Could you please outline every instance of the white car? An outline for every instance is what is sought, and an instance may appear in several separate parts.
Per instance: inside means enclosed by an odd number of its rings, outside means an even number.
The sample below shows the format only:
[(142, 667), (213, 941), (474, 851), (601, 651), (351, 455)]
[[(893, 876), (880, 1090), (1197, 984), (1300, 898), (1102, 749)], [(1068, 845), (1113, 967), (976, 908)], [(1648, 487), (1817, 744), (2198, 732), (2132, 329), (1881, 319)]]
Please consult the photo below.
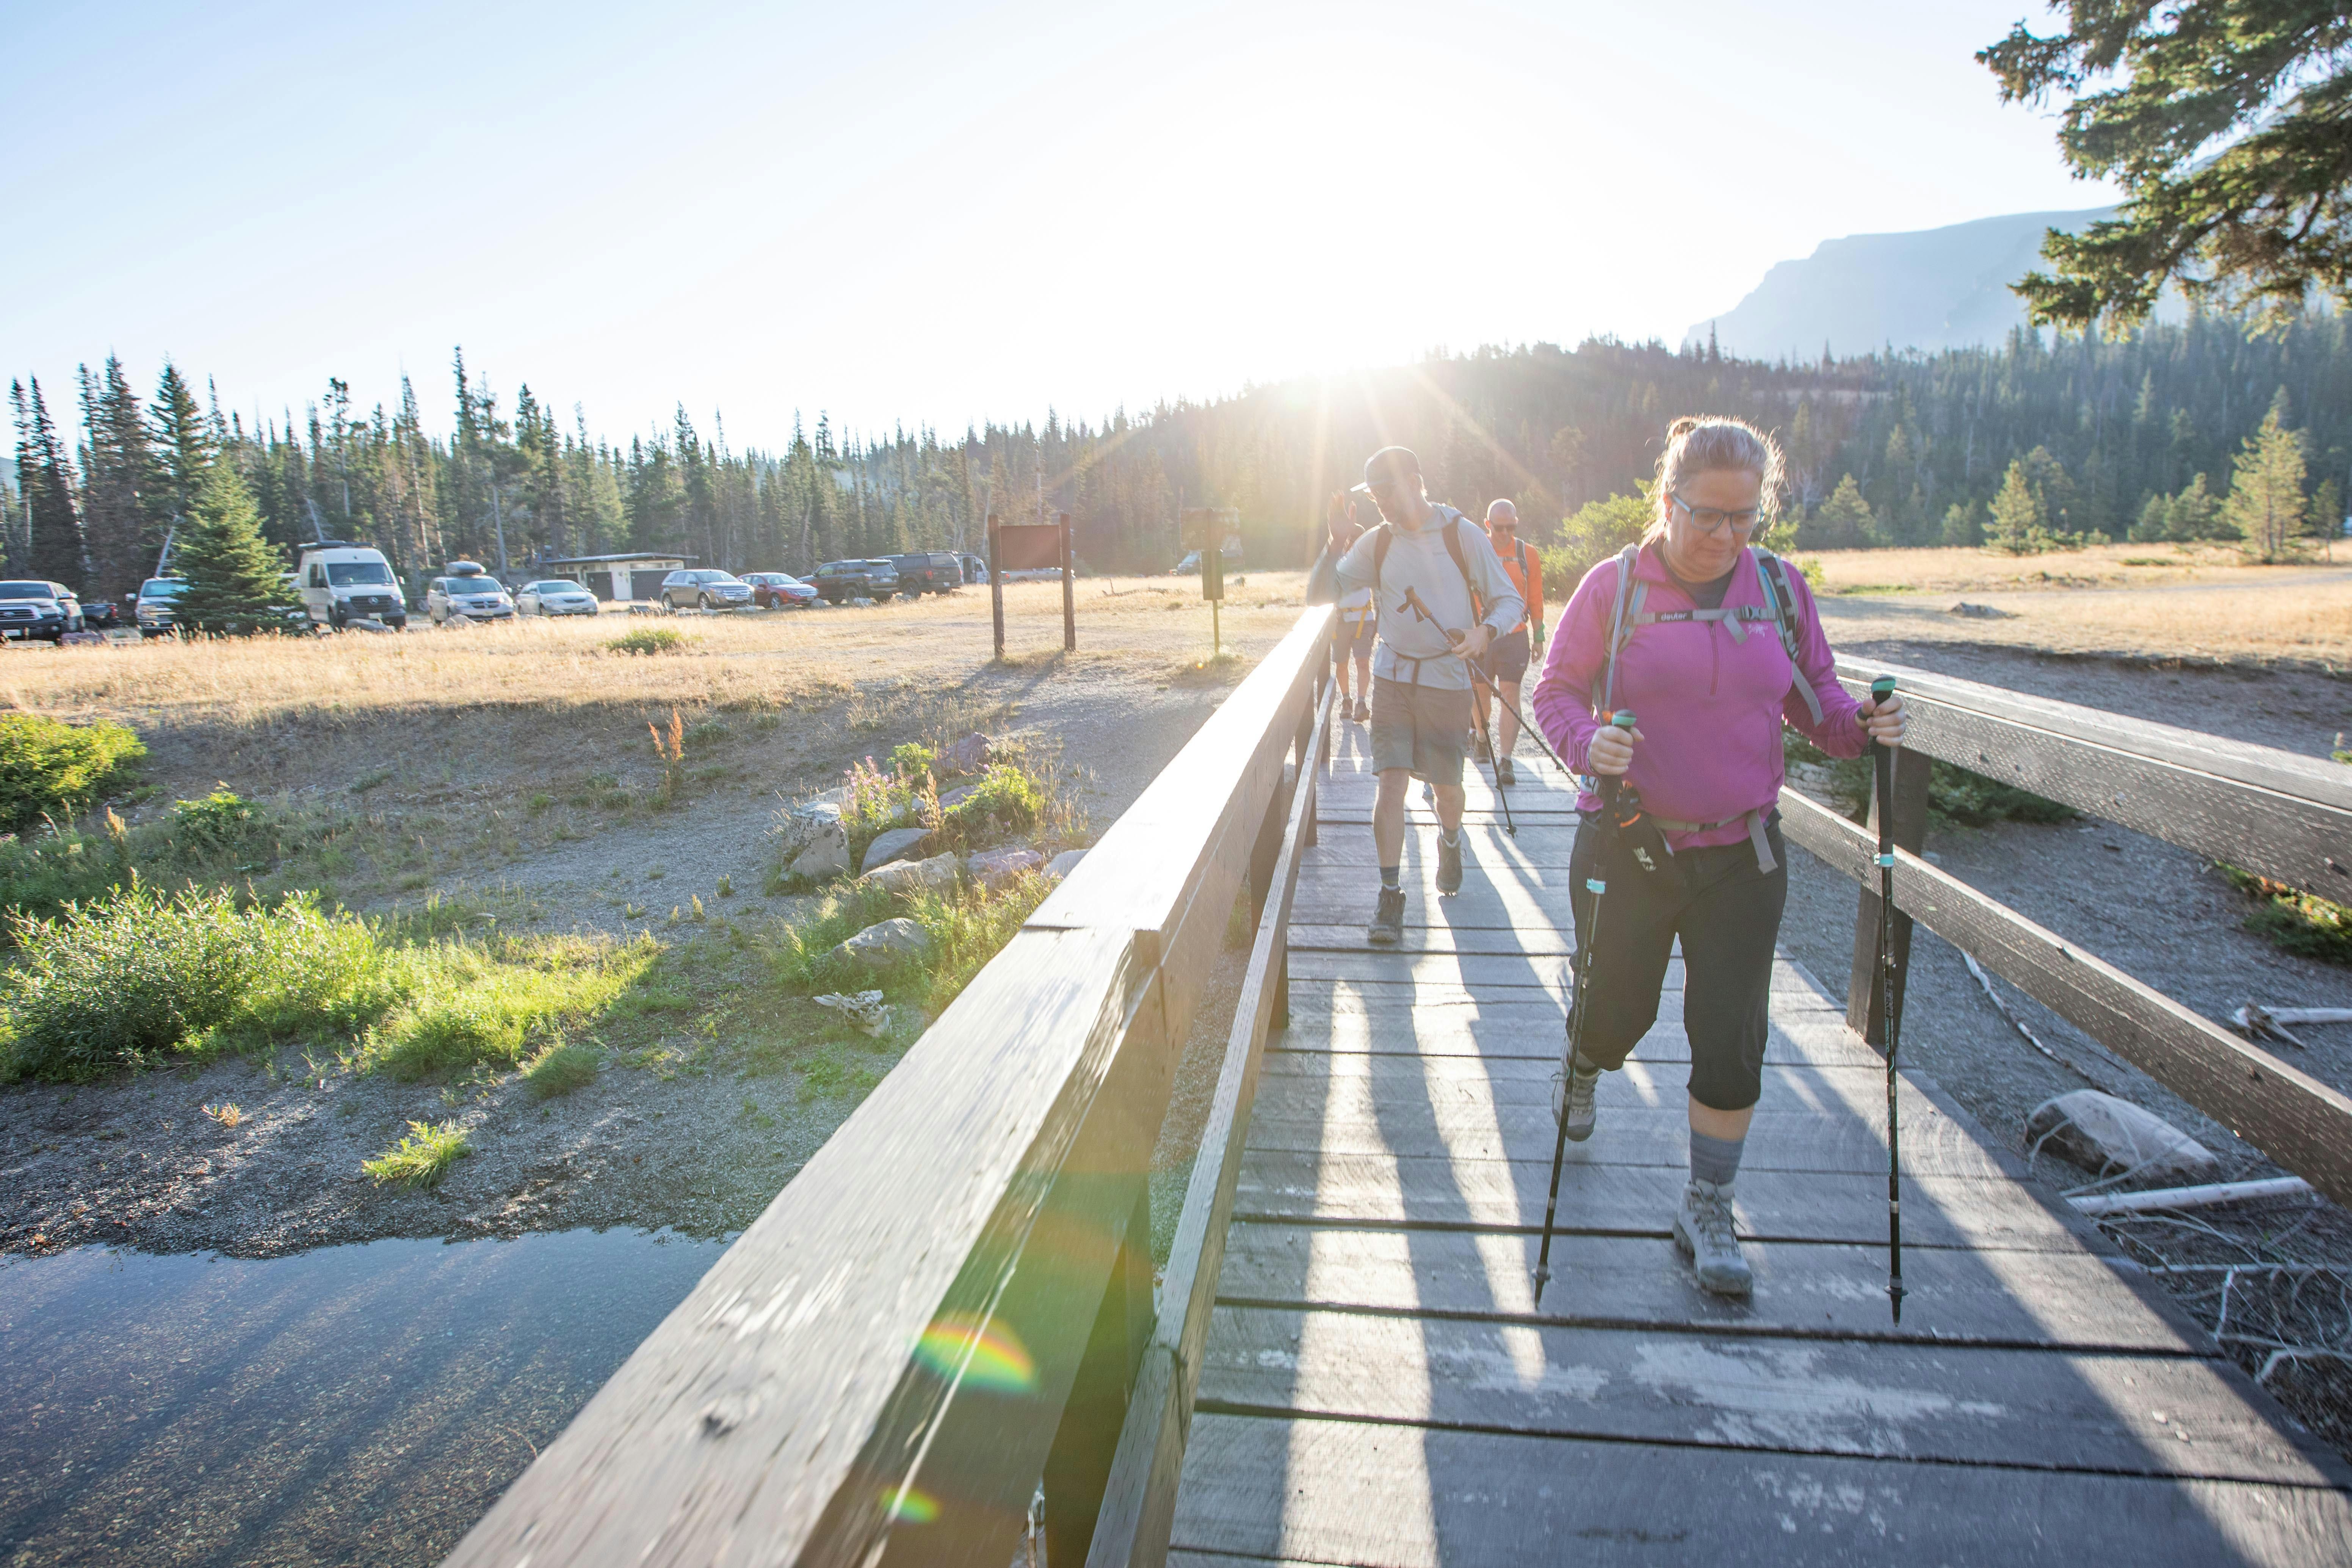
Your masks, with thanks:
[(481, 567), (470, 563), (453, 563), (448, 574), (431, 580), (425, 603), (432, 621), (444, 625), (453, 614), (475, 620), (511, 618), (517, 610), (513, 600), (497, 578), (487, 574)]
[(600, 614), (598, 603), (593, 595), (578, 582), (562, 579), (551, 579), (527, 584), (513, 595), (515, 611), (518, 616), (585, 616), (593, 617)]

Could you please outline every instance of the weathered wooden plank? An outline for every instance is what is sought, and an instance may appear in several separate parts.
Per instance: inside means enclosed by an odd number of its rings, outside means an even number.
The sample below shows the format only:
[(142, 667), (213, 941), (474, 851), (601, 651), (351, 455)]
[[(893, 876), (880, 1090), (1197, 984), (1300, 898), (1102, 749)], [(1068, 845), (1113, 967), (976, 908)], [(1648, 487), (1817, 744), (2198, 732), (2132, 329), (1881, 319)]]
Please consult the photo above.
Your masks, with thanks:
[(1505, 958), (1431, 953), (1415, 954), (1369, 950), (1360, 952), (1328, 951), (1302, 952), (1295, 956), (1293, 978), (1403, 982), (1417, 985), (1460, 984), (1484, 991), (1489, 988), (1532, 987), (1559, 991), (1566, 984), (1570, 965), (1566, 957)]
[(1906, 746), (2070, 805), (2097, 816), (2332, 899), (2352, 901), (2352, 786), (2341, 768), (2322, 760), (1870, 660), (1840, 658), (1840, 680), (1859, 692), (1879, 673), (1896, 674), (1913, 718)]
[[(1235, 1215), (1242, 1219), (1535, 1230), (1541, 1225), (1549, 1173), (1549, 1157), (1515, 1161), (1320, 1154), (1312, 1152), (1253, 1150), (1246, 1154), (1237, 1190)], [(1906, 1247), (1951, 1247), (2033, 1250), (2114, 1250), (2105, 1239), (2010, 1179), (1913, 1175), (1905, 1175)], [(1743, 1237), (1879, 1246), (1886, 1234), (1884, 1172), (1846, 1173), (1758, 1170), (1741, 1173), (1735, 1204)], [(1687, 1181), (1686, 1165), (1569, 1164), (1562, 1169), (1559, 1223), (1565, 1229), (1594, 1233), (1664, 1234)]]
[(2305, 1567), (2352, 1563), (2352, 1500), (2337, 1490), (2257, 1483), (2093, 1475), (2000, 1466), (1929, 1466), (1844, 1457), (1758, 1456), (1694, 1447), (1431, 1430), (1366, 1423), (1202, 1415), (1197, 1422), (1171, 1561), (1196, 1568), (1289, 1563), (1373, 1568), (1499, 1568), (1571, 1561), (1601, 1568), (1668, 1563), (1938, 1564), (1938, 1568), (2018, 1568), (2018, 1564), (2158, 1562)]
[(1220, 1071), (1158, 1295), (1153, 1331), (1116, 1447), (1087, 1561), (1102, 1568), (1150, 1568), (1164, 1558), (1191, 1414), (1266, 1038), (1280, 994), (1290, 907), (1307, 827), (1314, 818), (1318, 770), (1331, 697), (1327, 691), (1297, 771), (1301, 784), (1291, 802)]
[[(1449, 1156), (1458, 1159), (1549, 1158), (1555, 1138), (1549, 1105), (1511, 1105), (1475, 1100), (1384, 1098), (1373, 1103), (1356, 1092), (1306, 1106), (1265, 1085), (1250, 1132), (1251, 1149), (1288, 1149), (1333, 1155)], [(1768, 1106), (1756, 1110), (1747, 1139), (1741, 1169), (1862, 1173), (1886, 1169), (1885, 1127), (1857, 1114), (1831, 1119), (1810, 1106), (1781, 1110)], [(1686, 1166), (1688, 1151), (1687, 1109), (1679, 1094), (1668, 1094), (1664, 1105), (1631, 1104), (1612, 1109), (1591, 1142), (1569, 1147), (1569, 1163)], [(1901, 1092), (1903, 1161), (1905, 1171), (1990, 1178), (2010, 1173), (2003, 1162), (1907, 1082)]]
[[(1378, 868), (1380, 861), (1368, 827), (1334, 828), (1318, 846), (1314, 861), (1303, 870), (1302, 883), (1331, 882), (1354, 887)], [(1574, 832), (1545, 832), (1529, 823), (1516, 838), (1504, 837), (1499, 847), (1510, 854), (1514, 864), (1566, 871)], [(1433, 833), (1426, 840), (1416, 834), (1408, 845), (1406, 866), (1420, 861), (1434, 875)], [(1482, 840), (1474, 836), (1469, 853), (1476, 855)], [(1484, 844), (1493, 845), (1497, 835), (1484, 836)]]
[[(1408, 929), (1394, 952), (1475, 954), (1485, 956), (1536, 956), (1563, 958), (1572, 956), (1573, 942), (1569, 934), (1548, 925), (1498, 926), (1463, 926), (1422, 924)], [(1361, 923), (1337, 924), (1300, 922), (1294, 922), (1290, 937), (1294, 952), (1320, 950), (1365, 951), (1365, 926)]]
[(1205, 1345), (1198, 1395), (1202, 1411), (1362, 1419), (1540, 1435), (2090, 1471), (2331, 1485), (2345, 1467), (2327, 1465), (2288, 1435), (2274, 1404), (2228, 1362), (1980, 1347), (1759, 1339), (1632, 1330), (1561, 1329), (1391, 1315), (1226, 1307), (1220, 1310)]
[[(1307, 1115), (1341, 1096), (1381, 1106), (1423, 1104), (1549, 1110), (1559, 1059), (1556, 1042), (1553, 1057), (1402, 1056), (1352, 1052), (1270, 1052), (1261, 1070), (1258, 1103), (1286, 1113)], [(1814, 1111), (1826, 1118), (1884, 1116), (1884, 1064), (1767, 1060), (1758, 1110), (1777, 1112)], [(1622, 1109), (1682, 1107), (1689, 1074), (1685, 1063), (1636, 1059), (1601, 1077), (1596, 1089), (1596, 1110), (1604, 1120)], [(1927, 1115), (1941, 1114), (1934, 1101), (1906, 1082)]]
[[(892, 1500), (907, 1486), (934, 1497), (952, 1530), (1005, 1560), (1050, 1440), (1142, 1174), (1123, 1175), (1139, 1125), (1166, 1104), (1167, 1051), (1129, 933), (1025, 931), (1016, 936), (454, 1552), (451, 1563), (508, 1568), (521, 1560), (593, 1564), (777, 1563), (808, 1552), (860, 1561), (892, 1539)], [(980, 1331), (1017, 1349), (1026, 1369), (1019, 1388), (960, 1381), (963, 1360)]]
[[(1899, 851), (1895, 882), (1896, 903), (1927, 928), (1987, 965), (2339, 1203), (2352, 1203), (2352, 1099), (2248, 1043), (1907, 852)], [(1852, 823), (1793, 791), (1783, 790), (1781, 811), (1789, 837), (1849, 876), (1874, 875), (1874, 847)]]
[(1885, 1247), (1758, 1241), (1742, 1244), (1757, 1280), (1751, 1301), (1730, 1300), (1701, 1291), (1670, 1238), (1570, 1233), (1555, 1237), (1551, 1279), (1539, 1312), (1533, 1305), (1531, 1280), (1540, 1237), (1526, 1232), (1380, 1229), (1237, 1222), (1229, 1241), (1219, 1300), (1226, 1304), (1331, 1309), (1853, 1338), (2032, 1345), (2203, 1355), (2210, 1342), (2152, 1288), (2128, 1279), (2109, 1259), (2084, 1252), (1906, 1248), (1903, 1321), (1889, 1321)]

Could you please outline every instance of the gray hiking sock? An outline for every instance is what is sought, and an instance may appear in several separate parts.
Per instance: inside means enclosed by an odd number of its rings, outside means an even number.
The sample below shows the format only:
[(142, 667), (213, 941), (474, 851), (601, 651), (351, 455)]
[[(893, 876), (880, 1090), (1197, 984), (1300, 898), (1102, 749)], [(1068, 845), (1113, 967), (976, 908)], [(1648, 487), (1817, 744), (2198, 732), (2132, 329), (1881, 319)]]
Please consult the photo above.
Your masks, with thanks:
[(1398, 889), (1401, 886), (1401, 867), (1396, 865), (1380, 867), (1381, 886), (1385, 889)]
[(1450, 830), (1441, 829), (1441, 843), (1449, 847), (1458, 847), (1461, 830), (1457, 827)]
[(1727, 1140), (1712, 1137), (1693, 1130), (1690, 1133), (1690, 1172), (1693, 1179), (1718, 1185), (1728, 1184), (1735, 1180), (1744, 1148), (1744, 1139)]

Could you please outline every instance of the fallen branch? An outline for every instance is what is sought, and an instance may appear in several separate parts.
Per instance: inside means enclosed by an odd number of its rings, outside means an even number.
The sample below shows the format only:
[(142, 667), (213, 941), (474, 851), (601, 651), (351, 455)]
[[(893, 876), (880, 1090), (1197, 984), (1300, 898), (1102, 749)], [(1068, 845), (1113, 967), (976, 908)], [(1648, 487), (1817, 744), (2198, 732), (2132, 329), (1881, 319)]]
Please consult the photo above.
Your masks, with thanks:
[(2282, 1026), (2296, 1024), (2352, 1023), (2352, 1008), (2321, 1007), (2290, 1007), (2270, 1008), (2249, 1002), (2236, 1010), (2231, 1018), (2241, 1031), (2251, 1039), (2280, 1038), (2300, 1048), (2308, 1048), (2305, 1043)]
[(1993, 1006), (2022, 1039), (2043, 1056), (2095, 1089), (2106, 1092), (2105, 1087), (2073, 1063), (2061, 1057), (2042, 1040), (2000, 996), (1991, 984), (1990, 977), (1973, 955), (1963, 951), (1961, 955), (1969, 973), (1978, 982)]

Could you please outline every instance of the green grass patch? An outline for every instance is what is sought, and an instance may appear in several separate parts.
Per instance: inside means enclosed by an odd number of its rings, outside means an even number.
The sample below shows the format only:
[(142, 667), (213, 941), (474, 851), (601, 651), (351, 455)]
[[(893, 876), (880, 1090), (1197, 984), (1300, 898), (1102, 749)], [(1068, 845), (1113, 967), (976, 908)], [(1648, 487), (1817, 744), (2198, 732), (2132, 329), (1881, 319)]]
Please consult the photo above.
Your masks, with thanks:
[(562, 1097), (594, 1081), (604, 1064), (604, 1051), (594, 1043), (560, 1041), (547, 1046), (523, 1066), (522, 1074), (526, 1088), (534, 1098), (546, 1099)]
[(411, 1121), (407, 1136), (377, 1158), (362, 1163), (362, 1171), (378, 1184), (428, 1188), (436, 1186), (456, 1162), (472, 1152), (467, 1132), (456, 1122), (435, 1124)]
[(2284, 951), (2298, 957), (2352, 967), (2352, 909), (2258, 876), (2233, 866), (2222, 864), (2216, 868), (2257, 905), (2243, 921), (2245, 929), (2261, 935)]
[(403, 1080), (445, 1076), (479, 1065), (508, 1068), (523, 1061), (536, 1048), (606, 1012), (650, 968), (659, 950), (649, 936), (624, 945), (581, 937), (500, 938), (485, 944), (449, 942), (422, 952), (431, 977), (365, 1036), (352, 1060), (362, 1071), (383, 1071)]
[(651, 656), (682, 651), (690, 642), (685, 635), (674, 629), (663, 627), (639, 627), (607, 641), (604, 646), (612, 652), (634, 656)]
[[(892, 1001), (912, 1003), (935, 1012), (947, 1005), (1020, 928), (1050, 889), (1045, 879), (1031, 873), (992, 891), (971, 884), (942, 891), (925, 891), (903, 901), (876, 889), (853, 887), (826, 898), (810, 916), (787, 927), (776, 947), (772, 977), (786, 991), (803, 994), (880, 988)], [(835, 954), (835, 948), (862, 929), (899, 914), (914, 920), (930, 940), (929, 951), (873, 965)]]
[(146, 748), (131, 729), (103, 721), (79, 727), (37, 714), (19, 711), (0, 714), (0, 831), (22, 833), (46, 819), (62, 824), (87, 810), (108, 786), (125, 781), (132, 766), (146, 754)]

